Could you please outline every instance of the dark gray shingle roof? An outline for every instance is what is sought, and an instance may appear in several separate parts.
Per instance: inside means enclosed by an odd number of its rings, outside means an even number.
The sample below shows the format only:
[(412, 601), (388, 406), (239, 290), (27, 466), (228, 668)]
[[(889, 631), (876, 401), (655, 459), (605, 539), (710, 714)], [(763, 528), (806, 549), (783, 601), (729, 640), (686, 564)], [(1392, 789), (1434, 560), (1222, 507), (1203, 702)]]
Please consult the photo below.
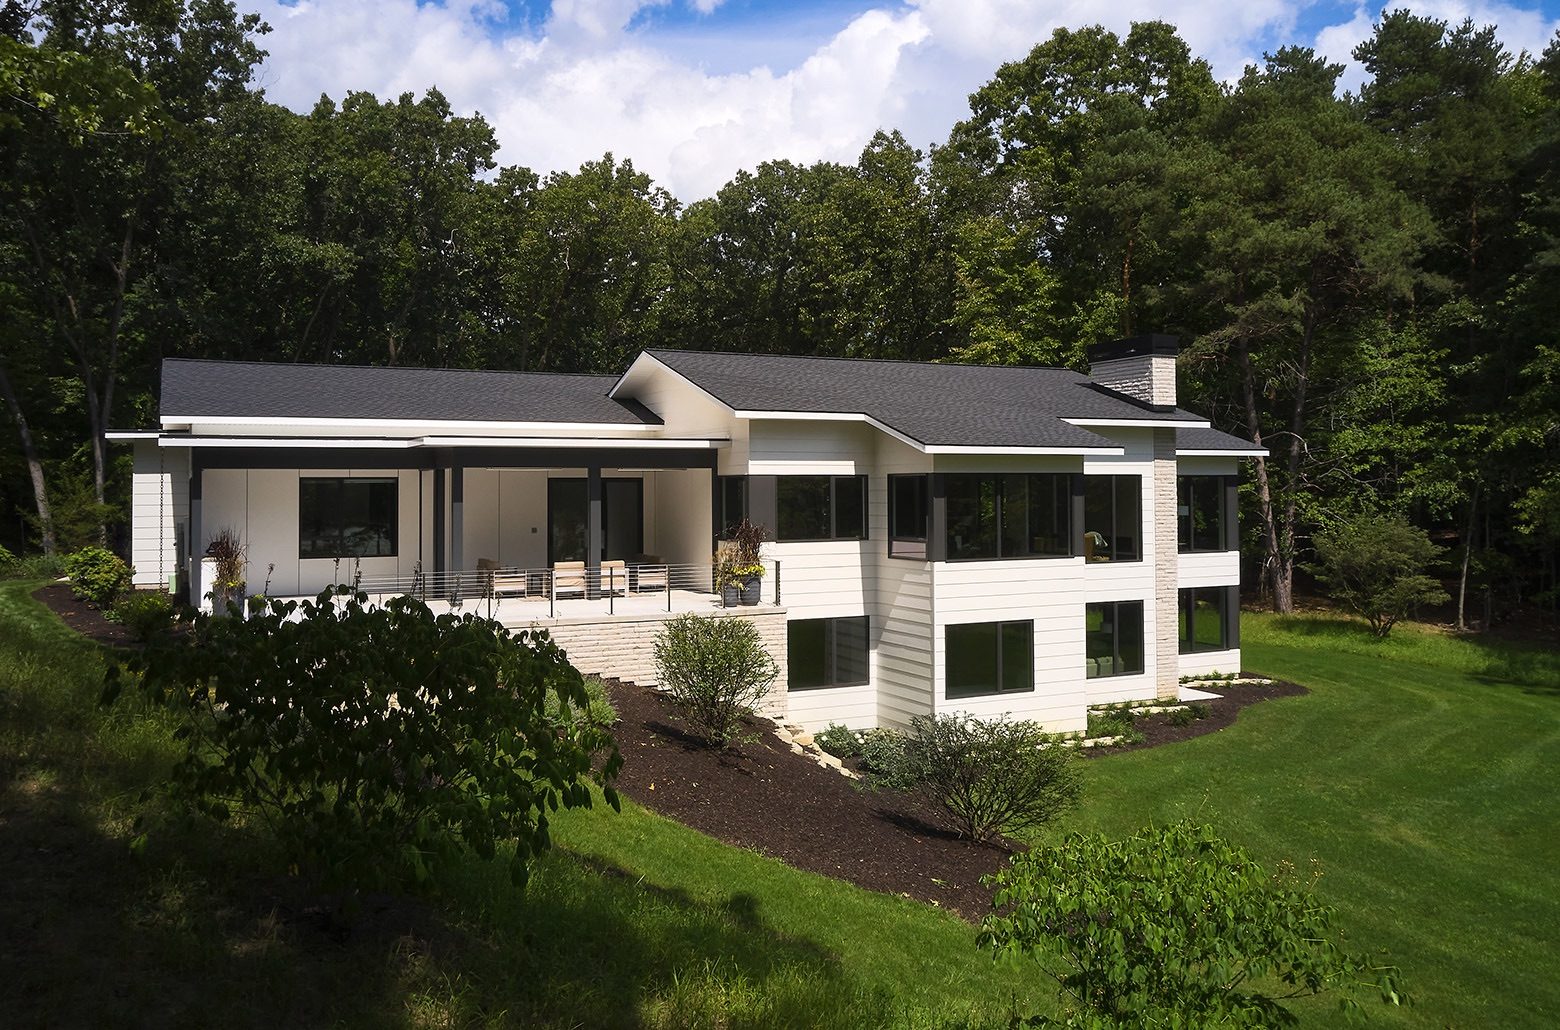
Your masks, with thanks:
[(733, 409), (865, 414), (928, 446), (1099, 448), (1116, 446), (1099, 435), (1064, 422), (1062, 418), (1201, 420), (1200, 416), (1181, 410), (1159, 411), (1097, 387), (1088, 377), (1068, 369), (984, 366), (687, 351), (654, 350), (649, 353)]
[(235, 417), (256, 418), (323, 418), (541, 422), (658, 425), (661, 420), (638, 402), (613, 400), (607, 395), (616, 377), (560, 374), (169, 359), (162, 363), (161, 415), (166, 418)]
[(1256, 445), (1246, 439), (1214, 429), (1177, 429), (1177, 450), (1234, 451), (1247, 451), (1256, 449)]

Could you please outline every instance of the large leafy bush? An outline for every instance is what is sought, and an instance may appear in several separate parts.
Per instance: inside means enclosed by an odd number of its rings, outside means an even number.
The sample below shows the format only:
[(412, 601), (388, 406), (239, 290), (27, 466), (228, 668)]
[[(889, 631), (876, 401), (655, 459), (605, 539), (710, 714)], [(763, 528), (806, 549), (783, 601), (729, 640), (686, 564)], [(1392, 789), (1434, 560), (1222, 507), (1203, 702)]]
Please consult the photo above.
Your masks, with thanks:
[(763, 646), (759, 633), (749, 619), (733, 617), (711, 617), (689, 614), (667, 621), (654, 643), (654, 656), (661, 684), (682, 708), (693, 730), (713, 746), (724, 747), (736, 736), (743, 716), (751, 713), (778, 676), (778, 667)]
[[(366, 594), (326, 592), (312, 602), (276, 602), (245, 619), (198, 617), (190, 639), (153, 647), (129, 662), (146, 696), (180, 714), (186, 751), (173, 772), (172, 791), (194, 811), (222, 820), (236, 813), (255, 814), (271, 826), (293, 862), (318, 868), (327, 882), (371, 886), (400, 886), (427, 881), (442, 861), (465, 849), (491, 859), (501, 842), (514, 841), (511, 875), (523, 884), (531, 857), (549, 846), (548, 812), (593, 803), (586, 779), (594, 772), (614, 808), (618, 801), (610, 783), (622, 761), (606, 729), (586, 715), (590, 701), (581, 677), (545, 633), (512, 635), (498, 624), (471, 616), (435, 615), (413, 598), (396, 598), (381, 608), (368, 608)], [(111, 701), (120, 687), (116, 670), (105, 695)]]
[(1423, 531), (1396, 517), (1364, 514), (1318, 531), (1312, 539), (1318, 561), (1310, 568), (1335, 600), (1367, 619), (1377, 637), (1386, 637), (1397, 622), (1415, 612), (1419, 606), (1443, 603), (1450, 597), (1427, 572), (1442, 552)]
[(89, 545), (64, 558), (64, 568), (70, 580), (73, 592), (77, 597), (105, 607), (110, 605), (131, 586), (133, 570), (121, 558), (104, 548)]
[(162, 590), (147, 591), (133, 591), (122, 597), (107, 614), (110, 619), (123, 625), (135, 641), (149, 644), (172, 628), (175, 614), (175, 606), (171, 597)]
[(1062, 745), (1031, 721), (1013, 721), (1005, 716), (991, 721), (949, 713), (932, 717), (916, 716), (904, 740), (899, 769), (889, 771), (890, 783), (915, 786), (946, 811), (961, 833), (973, 840), (989, 840), (1000, 834), (1012, 834), (1039, 826), (1076, 804), (1081, 788), (1072, 748)]
[(1360, 983), (1374, 983), (1387, 1004), (1403, 1003), (1395, 969), (1343, 952), (1335, 940), (1334, 910), (1313, 896), (1314, 880), (1304, 882), (1286, 867), (1272, 878), (1242, 850), (1216, 837), (1208, 828), (1181, 822), (1115, 842), (1098, 835), (1073, 834), (1060, 843), (1014, 856), (1009, 867), (987, 880), (996, 887), (992, 914), (984, 921), (978, 942), (997, 953), (1035, 957), (1071, 999), (1072, 1011), (1061, 1021), (1034, 1016), (1028, 1024), (1102, 1028), (1177, 1027), (1275, 1027), (1296, 1025), (1296, 1017), (1280, 1003), (1287, 998), (1340, 988), (1343, 1009), (1358, 1010), (1351, 988)]

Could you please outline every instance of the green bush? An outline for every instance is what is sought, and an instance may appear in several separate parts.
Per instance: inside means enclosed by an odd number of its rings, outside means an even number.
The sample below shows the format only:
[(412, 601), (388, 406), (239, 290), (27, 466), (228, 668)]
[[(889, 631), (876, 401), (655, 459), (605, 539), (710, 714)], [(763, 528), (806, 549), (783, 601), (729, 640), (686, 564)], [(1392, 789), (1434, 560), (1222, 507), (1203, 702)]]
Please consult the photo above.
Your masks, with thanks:
[(1135, 730), (1135, 714), (1129, 705), (1115, 705), (1089, 711), (1087, 718), (1086, 738), (1122, 736), (1129, 739), (1136, 735), (1140, 740), (1142, 735)]
[(120, 599), (108, 613), (108, 618), (123, 625), (135, 641), (142, 643), (148, 643), (160, 637), (170, 629), (173, 623), (175, 608), (172, 598), (162, 590), (149, 591), (133, 591)]
[(37, 554), (18, 559), (8, 569), (0, 570), (0, 578), (27, 579), (45, 579), (56, 580), (65, 574), (64, 560), (56, 555)]
[(89, 545), (66, 557), (63, 563), (75, 596), (103, 607), (109, 606), (131, 586), (132, 569), (116, 555), (104, 548)]
[(654, 657), (661, 684), (683, 710), (694, 732), (715, 747), (725, 747), (734, 739), (744, 715), (750, 714), (778, 676), (779, 668), (764, 648), (757, 630), (748, 618), (712, 617), (687, 614), (668, 621), (655, 640)]
[[(590, 702), (583, 680), (545, 633), (513, 635), (498, 624), (471, 616), (433, 615), (424, 604), (404, 596), (370, 609), (366, 594), (325, 592), (312, 602), (278, 602), (246, 619), (197, 617), (190, 641), (168, 640), (141, 653), (127, 663), (148, 699), (178, 714), (185, 752), (174, 768), (169, 788), (194, 813), (226, 820), (235, 806), (271, 827), (291, 863), (317, 869), (327, 883), (367, 887), (427, 884), (446, 860), (465, 850), (490, 859), (502, 843), (513, 842), (510, 873), (523, 884), (532, 858), (549, 846), (548, 813), (563, 807), (590, 807), (593, 795), (584, 779), (594, 773), (614, 808), (618, 800), (610, 784), (622, 762), (609, 734), (585, 713)], [(119, 696), (121, 677), (117, 668), (110, 670), (104, 700)]]
[(982, 841), (1038, 827), (1075, 804), (1081, 791), (1081, 779), (1074, 765), (1074, 753), (1031, 721), (1012, 721), (1005, 716), (991, 721), (951, 713), (931, 717), (916, 716), (906, 739), (901, 771), (896, 779), (913, 783), (927, 798), (945, 810), (961, 834), (973, 840)]
[(1450, 597), (1427, 572), (1442, 553), (1425, 532), (1394, 516), (1361, 515), (1321, 530), (1312, 537), (1318, 563), (1308, 567), (1326, 587), (1331, 597), (1368, 621), (1377, 637), (1387, 637), (1395, 623), (1415, 612), (1419, 606), (1446, 602)]
[[(1334, 910), (1313, 896), (1314, 880), (1302, 883), (1287, 866), (1271, 877), (1243, 851), (1216, 837), (1208, 828), (1181, 823), (1114, 842), (1098, 835), (1073, 834), (1059, 844), (1013, 856), (1010, 866), (985, 881), (994, 886), (993, 912), (983, 923), (978, 940), (983, 947), (1037, 959), (1072, 1001), (1072, 1011), (1062, 1021), (1032, 1016), (1028, 1025), (1107, 1027), (1272, 1027), (1296, 1025), (1296, 1017), (1280, 1003), (1285, 997), (1342, 987), (1344, 1009), (1358, 1010), (1352, 991), (1356, 984), (1374, 982), (1386, 1003), (1397, 1005), (1406, 1000), (1397, 983), (1398, 971), (1343, 952), (1333, 938)], [(1276, 999), (1261, 990), (1281, 983), (1287, 992)]]
[(905, 735), (890, 729), (880, 728), (866, 731), (860, 735), (859, 752), (862, 769), (871, 774), (874, 784), (889, 787), (901, 787), (913, 785), (901, 781), (905, 768)]
[(861, 741), (859, 736), (847, 727), (840, 724), (831, 723), (826, 729), (814, 735), (814, 741), (823, 751), (840, 758), (846, 758), (859, 754), (861, 749)]
[(17, 557), (10, 551), (2, 545), (0, 545), (0, 577), (7, 577), (18, 563)]

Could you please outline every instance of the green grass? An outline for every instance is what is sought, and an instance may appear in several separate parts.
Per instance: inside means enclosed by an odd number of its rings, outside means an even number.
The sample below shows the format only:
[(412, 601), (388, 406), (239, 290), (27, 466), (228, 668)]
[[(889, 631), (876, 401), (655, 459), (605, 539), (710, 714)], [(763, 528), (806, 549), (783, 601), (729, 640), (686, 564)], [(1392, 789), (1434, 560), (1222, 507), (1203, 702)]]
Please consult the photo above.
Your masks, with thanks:
[[(31, 584), (0, 583), (0, 905), (28, 947), (9, 951), (0, 1004), (9, 1025), (679, 1026), (1003, 1026), (1010, 1012), (1046, 1009), (1053, 993), (1032, 974), (996, 965), (973, 947), (973, 927), (918, 903), (863, 891), (729, 847), (637, 808), (566, 813), (554, 822), (555, 851), (540, 862), (525, 894), (510, 888), (501, 864), (460, 866), (440, 900), (363, 899), (352, 919), (333, 916), (337, 901), (270, 872), (265, 835), (242, 828), (183, 827), (139, 794), (173, 759), (168, 725), (132, 706), (105, 713), (95, 706), (104, 659), (26, 596)], [(1343, 619), (1247, 617), (1246, 666), (1308, 684), (1314, 692), (1249, 708), (1234, 727), (1178, 745), (1089, 760), (1084, 807), (1052, 831), (1101, 828), (1117, 834), (1187, 814), (1211, 823), (1266, 862), (1321, 862), (1321, 893), (1338, 907), (1353, 948), (1388, 948), (1418, 1004), (1400, 1013), (1369, 1004), (1375, 1026), (1546, 1027), (1560, 1023), (1560, 837), (1551, 786), (1560, 762), (1560, 657), (1546, 651), (1462, 640), (1403, 625), (1384, 643)], [(1302, 1007), (1306, 1026), (1335, 1026), (1337, 1012), (1326, 998)], [(133, 813), (149, 810), (149, 845), (135, 850)]]
[(1014, 1011), (1032, 1011), (1050, 1003), (1042, 985), (974, 950), (972, 926), (923, 904), (862, 890), (724, 845), (632, 805), (561, 814), (554, 823), (555, 851), (539, 862), (524, 894), (511, 887), (502, 863), (469, 862), (457, 870), (440, 900), (364, 899), (351, 919), (335, 916), (341, 899), (315, 896), (299, 882), (270, 874), (265, 835), (240, 828), (182, 827), (150, 800), (147, 847), (132, 848), (143, 786), (157, 782), (176, 753), (167, 724), (132, 705), (105, 713), (96, 706), (105, 661), (26, 595), (33, 583), (0, 583), (0, 911), (33, 940), (8, 956), (0, 994), (6, 1025), (687, 1026), (1003, 1026)]
[[(1560, 1026), (1560, 807), (1552, 796), (1560, 759), (1560, 653), (1461, 639), (1412, 625), (1399, 626), (1387, 641), (1375, 641), (1361, 624), (1336, 617), (1245, 617), (1242, 647), (1247, 668), (1307, 684), (1313, 693), (1247, 708), (1231, 730), (1164, 748), (1111, 756), (1090, 763), (1085, 807), (1058, 829), (1088, 828), (1123, 834), (1147, 823), (1189, 816), (1210, 823), (1265, 862), (1318, 860), (1324, 874), (1318, 891), (1341, 910), (1341, 922), (1354, 947), (1388, 949), (1418, 1004), (1399, 1013), (1371, 1005), (1370, 1018), (1379, 1025), (1516, 1028)], [(1330, 1026), (1337, 1015), (1325, 998), (1301, 1007), (1309, 1025)]]

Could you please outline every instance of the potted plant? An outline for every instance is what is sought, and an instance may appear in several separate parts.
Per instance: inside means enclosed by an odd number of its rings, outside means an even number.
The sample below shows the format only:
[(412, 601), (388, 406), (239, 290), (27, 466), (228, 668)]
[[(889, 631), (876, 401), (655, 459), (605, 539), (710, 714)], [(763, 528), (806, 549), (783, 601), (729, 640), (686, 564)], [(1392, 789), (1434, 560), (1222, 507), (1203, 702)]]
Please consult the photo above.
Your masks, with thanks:
[(219, 616), (228, 615), (230, 602), (243, 608), (246, 560), (243, 547), (237, 532), (230, 528), (222, 528), (210, 541), (204, 555), (205, 561), (211, 563), (210, 576), (211, 589), (205, 595), (212, 601), (212, 613)]
[(729, 607), (739, 604), (749, 606), (757, 604), (760, 598), (764, 568), (761, 558), (761, 547), (767, 535), (764, 529), (744, 518), (731, 531), (716, 553), (714, 563), (715, 586), (722, 596), (723, 604)]

